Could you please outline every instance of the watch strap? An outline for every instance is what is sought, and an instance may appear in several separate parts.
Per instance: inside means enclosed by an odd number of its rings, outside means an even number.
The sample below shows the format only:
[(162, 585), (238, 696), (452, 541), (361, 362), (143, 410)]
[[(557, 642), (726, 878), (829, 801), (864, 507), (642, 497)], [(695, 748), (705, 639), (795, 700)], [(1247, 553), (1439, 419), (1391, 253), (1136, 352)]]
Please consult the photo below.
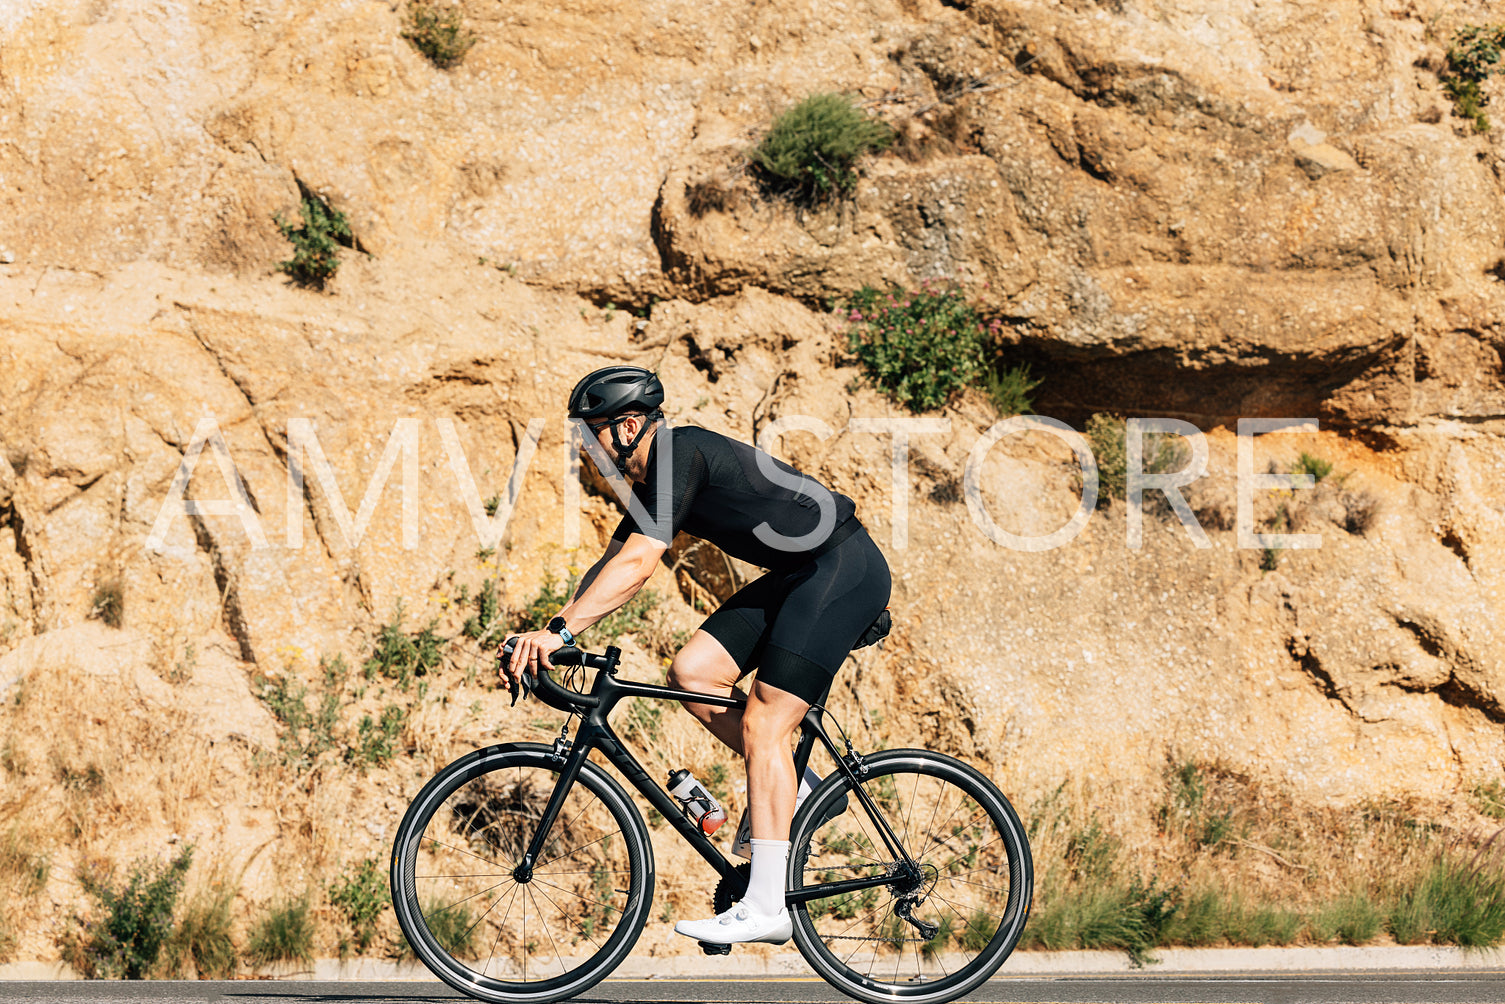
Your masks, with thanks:
[(545, 630), (558, 634), (566, 646), (573, 646), (575, 642), (575, 637), (571, 631), (567, 628), (565, 620), (560, 616), (556, 616), (549, 621)]

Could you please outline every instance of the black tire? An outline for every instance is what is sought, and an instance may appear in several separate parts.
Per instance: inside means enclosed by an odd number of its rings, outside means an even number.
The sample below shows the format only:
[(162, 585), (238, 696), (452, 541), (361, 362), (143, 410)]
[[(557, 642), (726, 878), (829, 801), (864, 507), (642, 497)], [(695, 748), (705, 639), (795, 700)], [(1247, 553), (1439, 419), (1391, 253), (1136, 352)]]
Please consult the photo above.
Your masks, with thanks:
[(405, 814), (396, 836), (391, 871), (393, 902), (399, 925), (416, 955), (435, 975), (460, 992), (481, 1000), (511, 1004), (550, 1002), (576, 996), (607, 976), (630, 953), (644, 926), (654, 888), (653, 852), (641, 815), (615, 779), (587, 761), (562, 808), (529, 882), (518, 882), (513, 870), (532, 836), (564, 763), (547, 745), (509, 744), (478, 750), (450, 764), (424, 786)]
[[(1032, 898), (1032, 861), (1025, 832), (1009, 801), (985, 775), (953, 758), (925, 750), (892, 750), (865, 757), (861, 784), (921, 871), (906, 875), (844, 777), (835, 772), (813, 791), (794, 820), (788, 882), (791, 892), (824, 882), (883, 875), (893, 876), (891, 883), (840, 896), (813, 899), (791, 906), (794, 941), (807, 962), (830, 984), (850, 996), (871, 1003), (938, 1004), (974, 991), (993, 975), (1011, 953), (1024, 928)], [(922, 928), (903, 919), (895, 908), (937, 928), (930, 940), (920, 937)]]

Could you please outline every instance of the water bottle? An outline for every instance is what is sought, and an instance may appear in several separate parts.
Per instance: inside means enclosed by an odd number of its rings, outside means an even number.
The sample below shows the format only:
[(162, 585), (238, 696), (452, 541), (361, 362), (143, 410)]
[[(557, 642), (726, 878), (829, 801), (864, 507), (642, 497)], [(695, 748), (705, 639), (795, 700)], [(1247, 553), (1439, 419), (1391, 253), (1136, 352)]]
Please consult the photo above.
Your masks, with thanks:
[(669, 792), (680, 802), (688, 816), (699, 825), (703, 833), (710, 835), (727, 820), (726, 811), (719, 803), (695, 778), (688, 770), (680, 769), (669, 773), (667, 784)]

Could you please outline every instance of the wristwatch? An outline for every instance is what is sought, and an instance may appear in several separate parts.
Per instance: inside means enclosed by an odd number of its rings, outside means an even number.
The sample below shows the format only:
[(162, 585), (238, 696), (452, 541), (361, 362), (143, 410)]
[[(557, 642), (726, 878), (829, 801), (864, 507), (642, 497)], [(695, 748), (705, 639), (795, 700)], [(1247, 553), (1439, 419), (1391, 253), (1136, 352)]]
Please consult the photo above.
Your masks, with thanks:
[(546, 630), (558, 634), (561, 638), (565, 646), (573, 646), (575, 643), (575, 637), (569, 630), (564, 619), (560, 616), (556, 616), (546, 625)]

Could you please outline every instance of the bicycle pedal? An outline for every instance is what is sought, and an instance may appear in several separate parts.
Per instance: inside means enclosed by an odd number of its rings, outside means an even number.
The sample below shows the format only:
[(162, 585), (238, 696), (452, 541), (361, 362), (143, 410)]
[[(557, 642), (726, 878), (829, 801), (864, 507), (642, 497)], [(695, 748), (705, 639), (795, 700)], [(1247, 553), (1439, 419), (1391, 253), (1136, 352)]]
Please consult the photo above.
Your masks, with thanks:
[(729, 955), (732, 947), (730, 944), (718, 944), (701, 941), (697, 943), (699, 944), (704, 954), (713, 956), (718, 955), (724, 956)]

